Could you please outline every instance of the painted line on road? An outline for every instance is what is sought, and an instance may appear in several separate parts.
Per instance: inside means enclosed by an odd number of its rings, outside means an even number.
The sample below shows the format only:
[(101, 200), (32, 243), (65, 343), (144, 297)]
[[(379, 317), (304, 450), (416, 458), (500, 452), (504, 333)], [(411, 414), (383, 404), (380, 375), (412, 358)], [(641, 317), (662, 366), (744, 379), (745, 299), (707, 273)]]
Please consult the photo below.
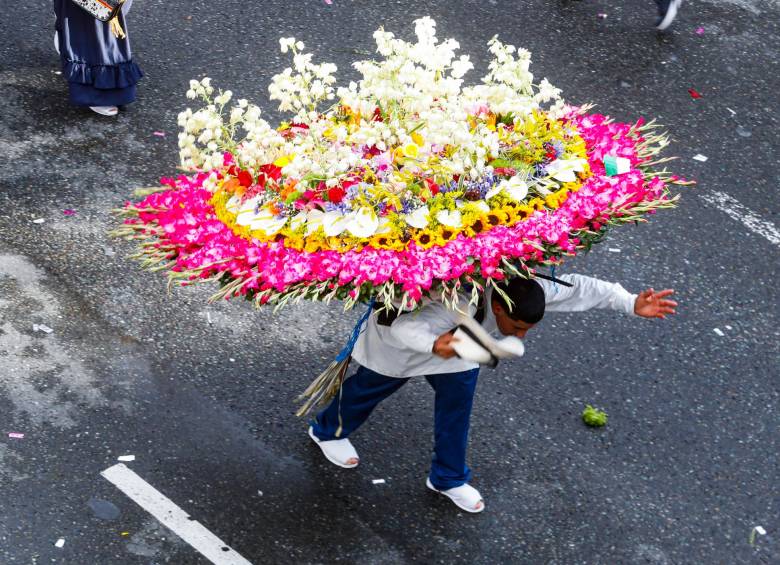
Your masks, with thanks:
[(101, 472), (101, 476), (105, 478), (145, 510), (189, 544), (215, 565), (253, 565), (198, 522), (190, 518), (188, 514), (123, 464), (117, 464)]
[(774, 244), (780, 247), (780, 231), (770, 222), (763, 219), (744, 206), (737, 200), (727, 194), (716, 191), (699, 194), (703, 199), (714, 205), (720, 210), (732, 218), (740, 222), (753, 232), (764, 237)]

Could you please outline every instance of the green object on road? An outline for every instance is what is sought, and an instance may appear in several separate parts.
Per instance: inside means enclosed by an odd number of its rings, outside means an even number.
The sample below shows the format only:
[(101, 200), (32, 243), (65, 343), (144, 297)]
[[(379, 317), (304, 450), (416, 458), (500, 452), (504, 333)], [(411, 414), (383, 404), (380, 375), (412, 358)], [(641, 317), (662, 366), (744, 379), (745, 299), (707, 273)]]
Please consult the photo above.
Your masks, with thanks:
[(582, 419), (588, 426), (595, 427), (602, 427), (606, 425), (608, 417), (606, 413), (591, 406), (591, 405), (587, 405), (582, 414)]

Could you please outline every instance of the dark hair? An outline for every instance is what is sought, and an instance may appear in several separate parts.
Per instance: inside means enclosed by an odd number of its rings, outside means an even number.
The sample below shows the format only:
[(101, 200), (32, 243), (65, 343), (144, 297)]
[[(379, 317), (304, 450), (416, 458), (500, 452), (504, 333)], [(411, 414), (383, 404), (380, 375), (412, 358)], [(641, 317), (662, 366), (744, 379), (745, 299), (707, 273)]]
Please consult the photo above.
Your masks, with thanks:
[(516, 277), (497, 284), (500, 289), (506, 293), (512, 302), (511, 307), (502, 295), (494, 290), (491, 298), (501, 305), (512, 320), (524, 322), (530, 324), (536, 324), (543, 318), (545, 310), (545, 296), (542, 287), (536, 280), (520, 277)]

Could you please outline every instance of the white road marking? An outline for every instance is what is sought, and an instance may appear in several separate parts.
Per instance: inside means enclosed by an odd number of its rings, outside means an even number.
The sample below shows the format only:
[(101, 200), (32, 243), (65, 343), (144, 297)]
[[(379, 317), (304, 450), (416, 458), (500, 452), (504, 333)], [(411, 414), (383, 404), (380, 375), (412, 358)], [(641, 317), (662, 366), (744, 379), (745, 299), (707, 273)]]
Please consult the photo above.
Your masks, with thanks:
[(732, 197), (722, 192), (715, 191), (701, 194), (702, 198), (714, 205), (723, 212), (732, 218), (740, 222), (753, 232), (764, 237), (774, 244), (780, 247), (780, 231), (770, 222), (761, 218)]
[(253, 565), (222, 541), (197, 521), (191, 519), (188, 514), (126, 466), (120, 463), (113, 466), (104, 471), (100, 474), (145, 510), (189, 544), (215, 565)]

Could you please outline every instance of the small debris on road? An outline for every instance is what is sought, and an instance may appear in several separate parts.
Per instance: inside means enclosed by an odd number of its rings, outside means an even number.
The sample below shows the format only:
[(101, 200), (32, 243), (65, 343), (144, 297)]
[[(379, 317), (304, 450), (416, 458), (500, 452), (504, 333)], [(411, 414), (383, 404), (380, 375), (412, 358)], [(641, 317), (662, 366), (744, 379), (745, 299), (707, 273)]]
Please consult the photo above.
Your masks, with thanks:
[(126, 462), (130, 462), (135, 460), (135, 456), (133, 455), (122, 455), (117, 458), (118, 461)]
[(708, 159), (707, 157), (701, 154), (696, 154), (693, 158), (694, 160), (702, 162), (706, 162)]
[(718, 335), (722, 337), (725, 335), (723, 331), (718, 328), (714, 328), (713, 331)]
[(592, 427), (602, 427), (606, 425), (608, 418), (606, 412), (597, 409), (587, 404), (582, 414), (582, 418), (585, 424)]
[(48, 334), (52, 333), (54, 330), (51, 328), (43, 324), (33, 324), (33, 331), (38, 332), (42, 332)]
[(372, 483), (376, 485), (377, 484), (385, 484), (385, 479), (375, 479), (371, 481), (373, 482)]
[(25, 435), (24, 433), (15, 432), (11, 432), (7, 434), (9, 438), (19, 439), (23, 439)]
[(766, 531), (762, 526), (758, 525), (760, 526), (755, 526), (752, 530), (750, 535), (749, 542), (752, 545), (754, 545), (756, 537), (756, 534), (762, 535), (762, 536), (766, 534)]
[(65, 543), (65, 539), (64, 538), (60, 538), (54, 543), (55, 547), (60, 548), (62, 548), (63, 547)]

